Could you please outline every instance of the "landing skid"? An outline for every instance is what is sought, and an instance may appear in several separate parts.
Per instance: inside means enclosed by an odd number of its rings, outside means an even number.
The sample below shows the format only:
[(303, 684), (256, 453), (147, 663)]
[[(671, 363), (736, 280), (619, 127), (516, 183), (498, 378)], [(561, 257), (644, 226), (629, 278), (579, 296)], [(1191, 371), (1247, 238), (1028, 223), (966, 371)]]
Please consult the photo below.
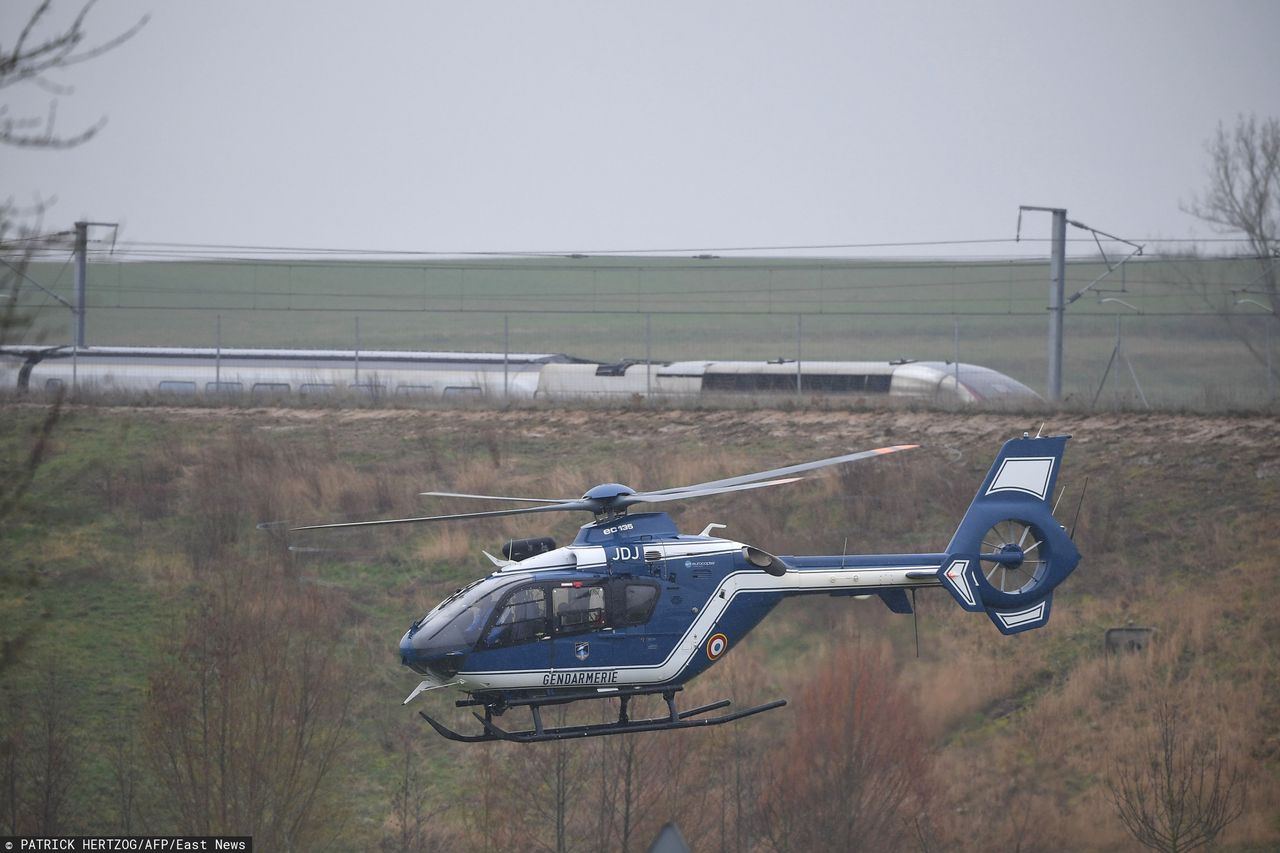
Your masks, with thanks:
[[(682, 686), (667, 687), (635, 689), (623, 692), (584, 696), (571, 699), (542, 699), (511, 703), (500, 706), (469, 700), (457, 701), (458, 706), (485, 704), (485, 715), (472, 712), (485, 730), (481, 735), (466, 735), (454, 731), (422, 712), (418, 712), (441, 736), (459, 742), (511, 741), (525, 743), (710, 726), (723, 724), (786, 705), (786, 700), (779, 700), (714, 717), (699, 716), (728, 706), (732, 703), (726, 699), (685, 711), (678, 710), (675, 699)], [(548, 728), (542, 724), (541, 707), (586, 699), (603, 699), (619, 697), (620, 705), (617, 722)], [(661, 693), (669, 711), (666, 716), (631, 721), (628, 714), (630, 699), (635, 696)], [(493, 722), (495, 711), (499, 714), (511, 705), (529, 705), (534, 728), (524, 731), (505, 731)]]

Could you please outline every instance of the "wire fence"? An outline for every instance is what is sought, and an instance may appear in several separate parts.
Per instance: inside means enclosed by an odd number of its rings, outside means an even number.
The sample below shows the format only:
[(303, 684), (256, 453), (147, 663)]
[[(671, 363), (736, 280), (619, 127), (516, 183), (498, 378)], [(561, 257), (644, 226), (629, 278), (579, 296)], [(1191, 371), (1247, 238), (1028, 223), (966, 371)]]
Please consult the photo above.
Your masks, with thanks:
[[(565, 353), (599, 362), (706, 360), (958, 360), (993, 368), (1043, 392), (1047, 381), (1048, 259), (932, 260), (585, 258), (512, 258), (427, 261), (329, 260), (246, 260), (125, 262), (97, 255), (87, 267), (87, 344)], [(1265, 283), (1275, 259), (1166, 257), (1137, 260), (1114, 270), (1098, 257), (1068, 261), (1066, 296), (1097, 282), (1065, 311), (1064, 396), (1100, 404), (1213, 409), (1266, 406), (1276, 398), (1276, 314)], [(17, 343), (63, 344), (71, 341), (71, 312), (35, 287), (22, 290), (18, 305), (33, 321)], [(50, 291), (73, 301), (72, 270), (62, 262), (36, 262), (27, 274)]]

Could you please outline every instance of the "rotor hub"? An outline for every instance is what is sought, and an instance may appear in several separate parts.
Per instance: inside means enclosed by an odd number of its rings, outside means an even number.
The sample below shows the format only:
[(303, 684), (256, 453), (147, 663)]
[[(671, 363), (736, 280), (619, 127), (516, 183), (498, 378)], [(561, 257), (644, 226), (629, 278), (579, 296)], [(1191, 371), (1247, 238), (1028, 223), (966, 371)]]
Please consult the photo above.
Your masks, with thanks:
[(1008, 570), (1016, 570), (1022, 566), (1024, 557), (1024, 552), (1021, 546), (1016, 543), (1005, 543), (1000, 547), (999, 552), (1002, 556), (1001, 564), (1005, 566)]
[(594, 486), (583, 495), (582, 499), (610, 502), (620, 497), (635, 495), (636, 491), (630, 487), (620, 483), (605, 483)]

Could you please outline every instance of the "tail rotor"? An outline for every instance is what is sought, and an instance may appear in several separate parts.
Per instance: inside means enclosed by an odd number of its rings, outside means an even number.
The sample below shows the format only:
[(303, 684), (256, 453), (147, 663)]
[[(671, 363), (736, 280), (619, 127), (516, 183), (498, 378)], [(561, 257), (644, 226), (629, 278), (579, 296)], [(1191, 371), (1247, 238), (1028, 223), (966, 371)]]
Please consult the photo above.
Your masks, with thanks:
[(1053, 591), (1079, 563), (1080, 553), (1054, 515), (1047, 499), (1053, 491), (1068, 436), (1023, 438), (1006, 442), (952, 539), (938, 577), (964, 610), (986, 612), (1002, 633), (1013, 634), (1039, 627), (1048, 622)]

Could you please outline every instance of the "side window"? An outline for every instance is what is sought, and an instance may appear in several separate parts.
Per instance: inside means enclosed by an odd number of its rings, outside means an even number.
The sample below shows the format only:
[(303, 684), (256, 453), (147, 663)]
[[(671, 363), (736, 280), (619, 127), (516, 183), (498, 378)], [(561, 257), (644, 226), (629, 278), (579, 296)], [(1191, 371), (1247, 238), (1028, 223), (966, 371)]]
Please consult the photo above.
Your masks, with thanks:
[(557, 633), (575, 633), (605, 626), (605, 599), (603, 587), (596, 585), (575, 587), (553, 587), (551, 591), (553, 611), (554, 626)]
[(625, 586), (620, 624), (633, 625), (642, 624), (648, 621), (652, 614), (658, 598), (659, 590), (657, 586), (651, 584), (635, 583), (627, 583)]
[(546, 636), (548, 632), (545, 590), (540, 587), (526, 587), (511, 593), (499, 611), (493, 623), (485, 635), (485, 646), (492, 647), (511, 645), (530, 641)]

